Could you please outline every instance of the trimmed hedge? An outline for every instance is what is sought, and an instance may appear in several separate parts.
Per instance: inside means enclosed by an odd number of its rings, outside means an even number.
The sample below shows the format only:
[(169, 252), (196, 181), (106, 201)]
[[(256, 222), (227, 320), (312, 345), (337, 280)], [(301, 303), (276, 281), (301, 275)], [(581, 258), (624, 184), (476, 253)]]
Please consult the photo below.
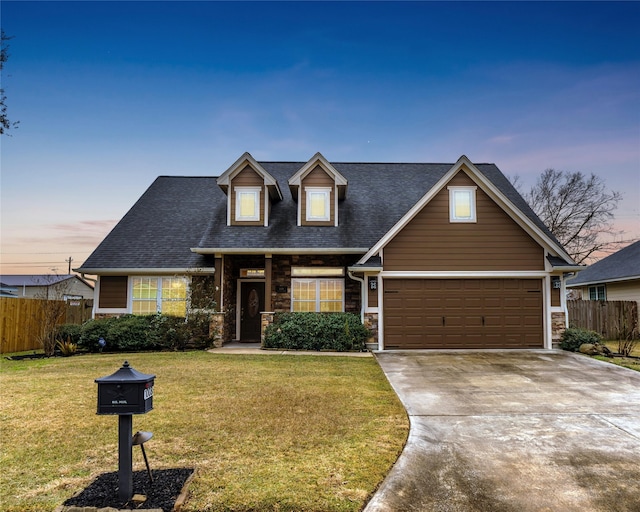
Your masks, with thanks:
[(273, 323), (267, 327), (263, 344), (264, 348), (271, 348), (322, 351), (365, 351), (369, 333), (362, 323), (359, 317), (351, 313), (301, 313), (289, 312), (276, 314)]
[[(72, 341), (77, 342), (80, 349), (95, 352), (100, 350), (98, 341), (101, 336), (107, 343), (102, 351), (127, 351), (166, 350), (205, 349), (212, 345), (212, 338), (209, 333), (209, 319), (206, 314), (194, 313), (187, 318), (165, 316), (160, 314), (143, 316), (137, 315), (126, 315), (110, 318), (89, 320), (82, 325), (79, 336), (72, 336)], [(75, 329), (66, 324), (58, 329), (59, 336), (64, 336)]]
[(602, 337), (597, 332), (578, 328), (568, 328), (562, 333), (560, 344), (560, 348), (567, 351), (577, 352), (580, 346), (585, 343), (594, 344), (600, 343), (602, 341)]

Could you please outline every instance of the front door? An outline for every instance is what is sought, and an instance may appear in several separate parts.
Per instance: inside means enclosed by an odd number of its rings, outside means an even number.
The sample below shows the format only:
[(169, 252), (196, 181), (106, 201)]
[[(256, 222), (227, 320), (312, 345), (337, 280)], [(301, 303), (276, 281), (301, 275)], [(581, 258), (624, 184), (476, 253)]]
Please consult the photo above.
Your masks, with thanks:
[(264, 309), (264, 303), (265, 291), (264, 282), (241, 282), (240, 299), (240, 341), (250, 342), (258, 342), (261, 338), (261, 313)]

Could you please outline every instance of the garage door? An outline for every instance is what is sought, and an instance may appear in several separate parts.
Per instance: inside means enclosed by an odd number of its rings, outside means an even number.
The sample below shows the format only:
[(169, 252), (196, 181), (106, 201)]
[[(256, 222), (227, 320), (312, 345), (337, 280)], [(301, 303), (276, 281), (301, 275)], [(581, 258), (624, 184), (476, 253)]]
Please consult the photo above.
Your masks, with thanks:
[(388, 348), (543, 348), (543, 324), (542, 279), (384, 279), (384, 346)]

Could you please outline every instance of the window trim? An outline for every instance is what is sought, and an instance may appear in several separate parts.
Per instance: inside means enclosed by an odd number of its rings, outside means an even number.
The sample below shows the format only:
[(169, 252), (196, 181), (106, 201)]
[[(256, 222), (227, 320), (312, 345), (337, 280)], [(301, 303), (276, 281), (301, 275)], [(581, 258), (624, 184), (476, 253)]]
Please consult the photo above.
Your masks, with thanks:
[[(147, 314), (162, 313), (162, 308), (163, 302), (185, 302), (185, 315), (186, 315), (189, 303), (190, 289), (190, 281), (186, 276), (156, 275), (136, 275), (130, 277), (129, 284), (130, 294), (130, 298), (128, 306), (128, 311), (132, 314)], [(134, 302), (139, 301), (154, 302), (154, 299), (136, 299), (134, 296), (134, 283), (136, 279), (156, 279), (156, 284), (155, 311), (151, 311), (150, 313), (134, 313)], [(164, 298), (162, 293), (163, 281), (165, 279), (179, 279), (185, 282), (185, 297), (184, 301), (181, 299)]]
[(321, 305), (323, 302), (327, 303), (329, 302), (334, 303), (339, 301), (333, 300), (328, 300), (322, 301), (320, 297), (320, 283), (328, 281), (337, 281), (341, 283), (340, 313), (345, 311), (345, 282), (344, 278), (334, 277), (328, 278), (304, 277), (302, 278), (292, 278), (291, 281), (290, 310), (295, 313), (294, 305), (297, 301), (298, 303), (302, 302), (309, 303), (309, 300), (300, 300), (296, 301), (294, 298), (294, 282), (315, 282), (315, 309), (311, 312), (322, 312)]
[[(473, 223), (477, 222), (476, 192), (477, 188), (476, 186), (448, 186), (449, 196), (449, 219), (451, 223)], [(460, 192), (467, 192), (469, 197), (470, 216), (466, 217), (459, 217), (456, 213), (456, 194)]]
[[(607, 301), (606, 284), (601, 284), (599, 285), (593, 285), (588, 287), (589, 299), (591, 301)], [(593, 290), (595, 297), (596, 298), (592, 298), (592, 290)]]
[[(260, 221), (260, 208), (261, 194), (262, 190), (261, 187), (249, 187), (238, 186), (234, 187), (235, 195), (235, 222), (253, 222)], [(255, 202), (253, 215), (249, 216), (241, 216), (241, 205), (240, 196), (243, 194), (253, 194)]]
[[(305, 218), (307, 222), (331, 222), (331, 195), (332, 187), (305, 187), (306, 201), (306, 207)], [(324, 201), (325, 215), (322, 217), (313, 216), (311, 212), (311, 194), (322, 194), (324, 197)]]

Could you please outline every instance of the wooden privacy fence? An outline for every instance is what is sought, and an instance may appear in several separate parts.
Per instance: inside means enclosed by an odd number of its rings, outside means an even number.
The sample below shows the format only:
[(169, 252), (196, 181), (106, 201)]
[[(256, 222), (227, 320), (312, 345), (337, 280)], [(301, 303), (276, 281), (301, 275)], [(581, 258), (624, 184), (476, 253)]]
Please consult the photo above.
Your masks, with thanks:
[(595, 331), (602, 335), (604, 339), (615, 340), (623, 338), (635, 329), (635, 336), (638, 337), (638, 303), (634, 301), (602, 301), (568, 300), (569, 326)]
[[(53, 301), (25, 298), (0, 298), (0, 353), (6, 353), (42, 349), (38, 339), (43, 325), (47, 307), (51, 307), (52, 303), (61, 303), (65, 301)], [(65, 304), (66, 314), (61, 319), (60, 323), (73, 323), (80, 324), (91, 317), (93, 299), (81, 299), (79, 300), (71, 300)]]

